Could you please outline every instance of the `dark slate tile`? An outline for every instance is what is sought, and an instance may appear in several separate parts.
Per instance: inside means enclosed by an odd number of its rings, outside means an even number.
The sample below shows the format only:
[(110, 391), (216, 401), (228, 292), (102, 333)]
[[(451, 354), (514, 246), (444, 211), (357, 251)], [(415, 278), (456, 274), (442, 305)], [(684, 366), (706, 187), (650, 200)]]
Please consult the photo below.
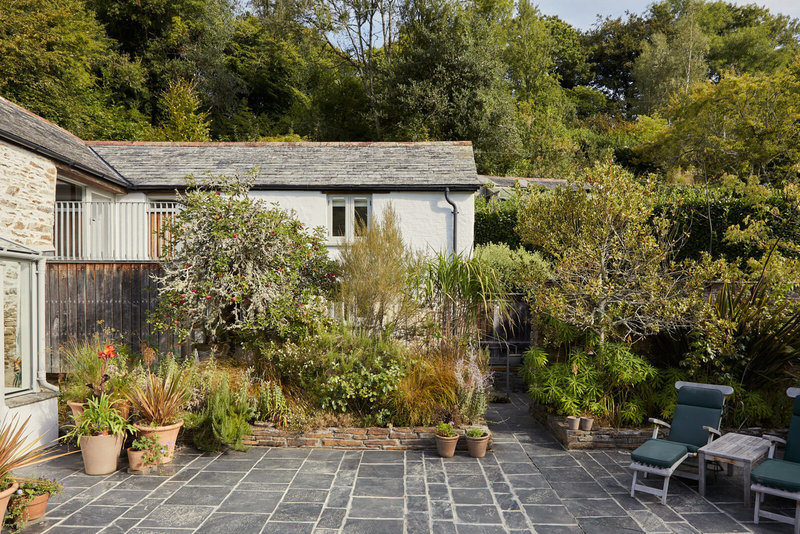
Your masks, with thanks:
[(453, 520), (453, 515), (452, 506), (449, 501), (444, 501), (430, 500), (430, 509), (431, 517), (435, 520)]
[(164, 502), (168, 505), (201, 505), (216, 506), (222, 503), (231, 491), (230, 487), (210, 486), (190, 486), (182, 487)]
[(321, 503), (280, 503), (272, 514), (271, 521), (287, 521), (310, 522), (317, 522), (323, 506)]
[(404, 494), (404, 486), (402, 478), (383, 479), (369, 478), (357, 478), (353, 492), (353, 496), (389, 497), (402, 497)]
[(553, 489), (519, 489), (515, 492), (521, 504), (561, 504), (561, 500)]
[(644, 531), (638, 526), (634, 520), (629, 517), (601, 517), (599, 518), (578, 518), (579, 524), (586, 534), (607, 534), (610, 532), (643, 533)]
[(180, 505), (162, 504), (154, 509), (148, 516), (139, 523), (139, 527), (186, 528), (195, 528), (200, 526), (203, 522), (214, 510), (214, 506)]
[(406, 476), (405, 479), (406, 494), (411, 495), (424, 495), (426, 492), (425, 482), (423, 477), (417, 476)]
[(349, 517), (358, 518), (402, 518), (404, 511), (404, 499), (400, 498), (360, 497), (353, 497), (351, 503)]
[(342, 534), (403, 534), (404, 528), (402, 520), (372, 519), (364, 519), (348, 518), (342, 530)]
[(464, 489), (454, 488), (451, 490), (452, 494), (453, 502), (457, 504), (492, 504), (494, 503), (492, 491), (485, 489)]
[(285, 494), (283, 501), (286, 502), (301, 502), (324, 503), (328, 496), (328, 491), (324, 490), (298, 489), (289, 489)]
[(534, 525), (541, 524), (575, 524), (576, 520), (568, 511), (566, 507), (562, 505), (524, 505), (523, 508), (531, 521)]
[(506, 511), (516, 511), (521, 509), (520, 504), (517, 498), (513, 494), (501, 493), (499, 494), (495, 494), (494, 497), (497, 503), (501, 510)]
[(207, 471), (242, 472), (250, 471), (256, 463), (255, 461), (247, 460), (238, 460), (224, 459), (220, 458), (212, 462), (203, 469)]
[(528, 522), (526, 516), (520, 511), (504, 511), (503, 514), (504, 521), (506, 525), (509, 529), (524, 529), (528, 528)]
[(682, 513), (683, 518), (693, 527), (699, 531), (705, 533), (746, 532), (746, 528), (729, 516), (723, 513)]
[(535, 474), (539, 472), (537, 468), (530, 463), (508, 463), (500, 462), (500, 467), (504, 473), (509, 474), (517, 475), (522, 474)]
[(277, 521), (269, 521), (262, 532), (265, 534), (310, 534), (313, 532), (315, 523), (309, 522), (299, 522)]
[(110, 490), (105, 493), (93, 501), (92, 502), (93, 505), (109, 505), (132, 506), (145, 498), (150, 494), (150, 490)]
[(275, 458), (269, 455), (261, 459), (255, 464), (254, 469), (283, 470), (298, 470), (305, 460), (302, 458)]
[(423, 496), (406, 496), (406, 509), (410, 512), (428, 512), (428, 500), (426, 496), (422, 495)]
[(595, 482), (583, 483), (576, 483), (552, 481), (549, 485), (556, 492), (560, 498), (581, 498), (589, 496), (605, 496), (606, 494), (600, 485)]
[(339, 469), (340, 460), (328, 461), (312, 461), (309, 459), (303, 464), (299, 470), (300, 473), (316, 473), (335, 474)]
[(116, 485), (113, 489), (120, 490), (153, 490), (157, 488), (167, 480), (161, 477), (143, 476), (132, 476)]
[(269, 517), (269, 514), (259, 514), (251, 513), (247, 514), (237, 513), (215, 513), (209, 516), (196, 532), (196, 534), (218, 534), (222, 532), (234, 532), (237, 534), (260, 534)]
[(404, 456), (404, 451), (363, 451), (361, 462), (362, 464), (367, 463), (400, 463), (404, 462), (405, 454)]
[[(290, 470), (279, 470), (273, 471), (255, 470), (239, 478), (243, 483), (276, 484), (287, 484), (292, 482), (295, 478), (297, 472)], [(214, 481), (214, 473), (204, 472), (197, 476), (205, 475), (203, 479), (208, 484)], [(234, 476), (240, 475), (239, 472), (231, 475)], [(332, 475), (324, 475), (331, 479)]]
[(226, 486), (230, 487), (235, 485), (242, 480), (245, 475), (243, 472), (224, 472), (202, 471), (192, 478), (189, 482), (191, 486)]
[(408, 512), (404, 517), (406, 524), (406, 534), (430, 534), (430, 519), (427, 513), (421, 512)]
[(583, 468), (542, 468), (541, 472), (548, 481), (552, 481), (564, 483), (589, 482), (594, 482), (594, 478)]
[(432, 534), (456, 534), (456, 529), (455, 525), (451, 522), (447, 521), (432, 521)]
[(529, 474), (527, 475), (507, 475), (507, 479), (513, 488), (518, 489), (545, 488), (549, 488), (550, 484), (545, 479), (542, 475), (537, 475)]
[[(137, 519), (131, 519), (119, 518), (100, 532), (100, 534), (122, 534), (127, 532), (136, 525), (140, 521)], [(26, 533), (28, 532), (26, 528)]]
[(336, 508), (344, 508), (348, 506), (352, 489), (348, 487), (338, 487), (334, 486), (330, 491), (328, 495), (328, 499), (326, 502), (326, 506)]
[(634, 510), (629, 512), (630, 516), (639, 524), (644, 531), (650, 534), (663, 533), (670, 533), (671, 531), (661, 519), (653, 513), (648, 510)]
[(283, 492), (253, 492), (247, 491), (233, 490), (222, 503), (219, 508), (219, 512), (261, 513), (266, 514), (272, 513), (283, 496)]
[(157, 498), (148, 498), (139, 502), (137, 505), (130, 508), (123, 515), (124, 518), (137, 518), (137, 519), (145, 517), (156, 508), (163, 503), (163, 499)]
[(486, 479), (481, 475), (453, 475), (448, 477), (447, 482), (451, 488), (484, 488), (488, 487)]
[(267, 451), (263, 457), (263, 459), (304, 459), (308, 457), (312, 449), (292, 448), (272, 448)]
[(316, 489), (324, 489), (326, 490), (330, 488), (333, 482), (334, 476), (326, 474), (298, 474), (291, 483), (290, 487), (293, 488)]
[(489, 506), (485, 505), (455, 505), (455, 515), (459, 523), (479, 523), (483, 524), (492, 523), (501, 523), (501, 519), (497, 509), (494, 505)]
[(358, 473), (358, 477), (389, 478), (404, 477), (404, 464), (362, 464), (359, 468)]
[(79, 509), (74, 513), (62, 521), (62, 525), (73, 526), (102, 527), (107, 526), (120, 517), (127, 511), (128, 507), (124, 506), (98, 506), (88, 505)]
[(480, 525), (460, 524), (456, 524), (457, 534), (507, 534), (507, 531), (500, 525)]
[(329, 508), (325, 507), (322, 511), (317, 527), (322, 528), (339, 529), (341, 527), (346, 515), (347, 511), (345, 508)]
[(450, 500), (450, 494), (448, 486), (444, 484), (428, 484), (428, 493), (429, 497), (433, 500)]
[(604, 498), (602, 499), (564, 499), (563, 503), (572, 515), (578, 518), (587, 517), (627, 517), (627, 513), (612, 498)]

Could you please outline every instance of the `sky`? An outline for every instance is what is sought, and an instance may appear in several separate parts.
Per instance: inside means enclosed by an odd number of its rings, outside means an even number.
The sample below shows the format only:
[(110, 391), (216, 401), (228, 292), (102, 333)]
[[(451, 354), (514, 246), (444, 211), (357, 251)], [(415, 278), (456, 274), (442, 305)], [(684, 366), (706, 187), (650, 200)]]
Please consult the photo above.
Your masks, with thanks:
[[(562, 19), (576, 27), (583, 30), (589, 29), (596, 20), (598, 15), (615, 17), (624, 15), (625, 11), (640, 13), (644, 12), (651, 1), (647, 0), (538, 0), (538, 5), (542, 13), (550, 15), (557, 15)], [(784, 14), (796, 18), (800, 18), (800, 0), (758, 0), (754, 1), (740, 0), (731, 0), (737, 4), (744, 5), (750, 3), (766, 6), (771, 12)]]

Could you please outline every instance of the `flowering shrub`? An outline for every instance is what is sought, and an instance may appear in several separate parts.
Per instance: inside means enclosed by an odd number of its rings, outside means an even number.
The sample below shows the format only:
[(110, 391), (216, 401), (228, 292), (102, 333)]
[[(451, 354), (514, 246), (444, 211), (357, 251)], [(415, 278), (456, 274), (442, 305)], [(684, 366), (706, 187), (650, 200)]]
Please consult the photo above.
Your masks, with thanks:
[(159, 304), (150, 319), (158, 331), (173, 331), (183, 340), (194, 332), (203, 333), (208, 343), (253, 345), (268, 339), (293, 339), (307, 334), (326, 312), (321, 298), (332, 285), (335, 275), (325, 247), (322, 230), (309, 231), (289, 212), (248, 197), (252, 179), (213, 177), (202, 183), (190, 182), (186, 193), (179, 197), (184, 208), (165, 225), (164, 233), (168, 244), (164, 253), (163, 274), (156, 277), (159, 287)]

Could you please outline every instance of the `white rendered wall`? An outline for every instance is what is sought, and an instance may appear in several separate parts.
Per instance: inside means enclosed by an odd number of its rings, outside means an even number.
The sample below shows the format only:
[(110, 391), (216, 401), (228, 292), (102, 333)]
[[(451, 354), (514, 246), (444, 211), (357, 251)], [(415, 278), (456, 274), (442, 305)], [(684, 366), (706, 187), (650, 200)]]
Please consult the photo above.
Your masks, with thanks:
[(39, 401), (8, 409), (8, 415), (9, 419), (15, 415), (18, 415), (18, 423), (20, 423), (30, 416), (30, 420), (26, 428), (26, 432), (30, 439), (35, 439), (41, 436), (40, 444), (46, 444), (58, 438), (58, 414), (57, 397), (52, 397), (43, 401)]

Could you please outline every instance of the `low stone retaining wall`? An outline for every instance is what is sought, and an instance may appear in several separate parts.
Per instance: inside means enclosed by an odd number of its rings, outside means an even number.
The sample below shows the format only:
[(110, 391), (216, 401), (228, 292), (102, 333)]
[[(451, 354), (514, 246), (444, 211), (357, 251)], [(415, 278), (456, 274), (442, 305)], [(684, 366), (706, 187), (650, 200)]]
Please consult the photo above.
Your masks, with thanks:
[[(286, 447), (302, 447), (369, 450), (412, 450), (435, 449), (435, 427), (400, 427), (328, 428), (306, 431), (293, 431), (278, 429), (267, 423), (257, 423), (252, 424), (253, 434), (245, 438), (244, 444), (251, 446)], [(466, 450), (466, 439), (460, 439), (458, 445), (458, 450)], [(467, 428), (457, 428), (455, 432), (464, 437)], [(480, 428), (488, 432), (486, 425), (476, 425), (468, 428)]]
[[(633, 450), (652, 437), (652, 426), (647, 428), (620, 429), (600, 427), (594, 428), (590, 431), (574, 430), (569, 430), (566, 421), (566, 417), (552, 415), (541, 405), (531, 404), (530, 411), (534, 418), (546, 427), (557, 440), (567, 449), (591, 449), (612, 448)], [(659, 437), (664, 437), (663, 430)]]

